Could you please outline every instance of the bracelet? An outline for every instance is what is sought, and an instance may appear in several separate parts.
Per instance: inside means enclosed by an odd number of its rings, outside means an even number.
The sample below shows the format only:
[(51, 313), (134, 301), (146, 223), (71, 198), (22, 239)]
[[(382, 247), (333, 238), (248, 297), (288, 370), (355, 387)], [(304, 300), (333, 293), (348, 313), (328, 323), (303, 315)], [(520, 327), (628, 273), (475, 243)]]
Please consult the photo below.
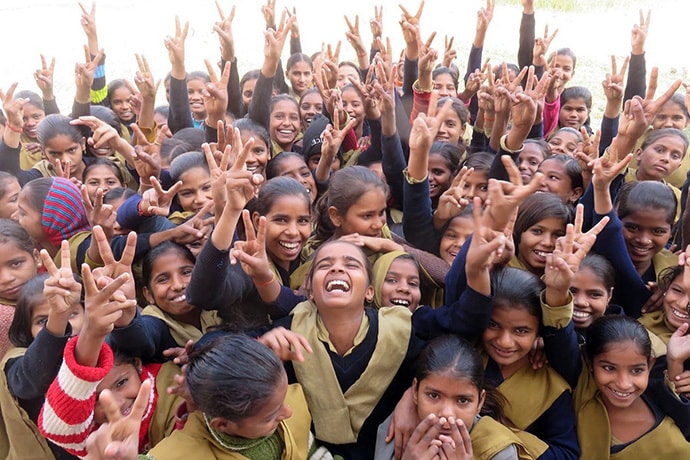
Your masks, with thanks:
[(495, 118), (486, 117), (485, 115), (484, 120), (486, 122), (494, 122), (495, 120)]
[(357, 53), (357, 57), (360, 58), (366, 57), (367, 55), (367, 53), (365, 52), (363, 53)]
[(270, 280), (264, 283), (256, 283), (256, 281), (254, 281), (256, 288), (265, 287), (271, 284), (276, 279), (275, 274), (272, 270), (271, 272), (271, 276), (272, 275)]
[(12, 125), (8, 122), (6, 122), (5, 125), (6, 128), (13, 132), (18, 133), (22, 133), (23, 131), (23, 129), (22, 128), (18, 128)]

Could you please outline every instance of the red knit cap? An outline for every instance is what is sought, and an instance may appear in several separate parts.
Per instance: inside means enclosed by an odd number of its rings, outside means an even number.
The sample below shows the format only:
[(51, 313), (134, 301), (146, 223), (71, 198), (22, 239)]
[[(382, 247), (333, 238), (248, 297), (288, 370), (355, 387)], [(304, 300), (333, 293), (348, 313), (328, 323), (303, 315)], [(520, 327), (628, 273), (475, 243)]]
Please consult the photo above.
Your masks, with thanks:
[(79, 189), (70, 180), (55, 176), (45, 200), (41, 221), (44, 234), (53, 245), (60, 246), (62, 240), (67, 240), (78, 233), (84, 231), (89, 231), (90, 227), (87, 218), (86, 212)]

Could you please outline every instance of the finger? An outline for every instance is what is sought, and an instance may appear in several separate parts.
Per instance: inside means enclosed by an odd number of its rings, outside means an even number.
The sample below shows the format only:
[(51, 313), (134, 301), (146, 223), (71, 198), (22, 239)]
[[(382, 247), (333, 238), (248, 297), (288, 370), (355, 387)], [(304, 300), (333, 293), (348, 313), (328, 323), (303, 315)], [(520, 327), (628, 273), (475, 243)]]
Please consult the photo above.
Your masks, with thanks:
[(98, 401), (101, 407), (105, 413), (106, 418), (108, 422), (113, 423), (121, 420), (122, 416), (120, 405), (116, 400), (109, 389), (105, 389), (100, 393), (98, 397)]
[(242, 215), (244, 226), (245, 227), (246, 241), (252, 241), (256, 240), (256, 232), (253, 224), (251, 218), (250, 214), (248, 210), (243, 210)]
[(648, 86), (646, 94), (645, 99), (650, 101), (653, 100), (657, 88), (658, 80), (658, 67), (652, 67)]
[(257, 237), (256, 241), (258, 246), (263, 250), (265, 250), (265, 245), (267, 229), (267, 222), (265, 216), (260, 216), (259, 223), (257, 233)]
[(91, 270), (88, 264), (84, 263), (81, 267), (81, 272), (83, 284), (84, 288), (85, 296), (93, 296), (97, 295), (99, 291), (95, 281)]
[(130, 271), (133, 261), (136, 253), (137, 235), (134, 231), (128, 233), (125, 247), (121, 256), (119, 263), (121, 265), (128, 266)]
[(210, 145), (207, 143), (203, 143), (202, 146), (202, 150), (203, 152), (210, 169), (213, 170), (219, 168), (218, 164), (216, 162), (214, 154), (212, 153)]
[(131, 410), (129, 416), (133, 420), (142, 420), (148, 406), (149, 397), (151, 392), (151, 389), (153, 384), (151, 379), (147, 379), (143, 381), (139, 389), (138, 393)]
[(204, 62), (211, 82), (213, 83), (217, 83), (218, 81), (218, 77), (215, 71), (214, 67), (208, 59), (204, 59)]
[(97, 225), (92, 230), (92, 237), (96, 240), (97, 248), (102, 259), (104, 264), (107, 266), (115, 263), (115, 261), (110, 244), (108, 240), (102, 227)]
[(217, 0), (215, 2), (215, 4), (221, 20), (221, 22), (224, 22), (225, 20), (225, 16), (222, 8), (219, 1)]

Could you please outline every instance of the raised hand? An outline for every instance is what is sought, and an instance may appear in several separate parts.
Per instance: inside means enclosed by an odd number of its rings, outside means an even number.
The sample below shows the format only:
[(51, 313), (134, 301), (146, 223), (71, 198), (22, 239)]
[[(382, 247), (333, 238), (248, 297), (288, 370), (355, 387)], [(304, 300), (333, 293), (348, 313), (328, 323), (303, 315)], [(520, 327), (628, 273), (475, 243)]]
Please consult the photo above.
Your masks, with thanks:
[(272, 282), (276, 277), (271, 269), (265, 247), (266, 229), (266, 219), (262, 216), (258, 222), (258, 227), (256, 231), (248, 210), (243, 210), (242, 215), (246, 236), (246, 241), (236, 241), (230, 253), (232, 264), (240, 263), (244, 272), (253, 279), (257, 285), (263, 285)]
[(382, 37), (383, 27), (382, 22), (383, 24), (383, 5), (379, 6), (374, 6), (374, 18), (370, 19), (369, 23), (372, 35), (374, 39)]
[(446, 420), (443, 418), (439, 419), (442, 426), (450, 425), (450, 436), (443, 434), (439, 434), (439, 440), (441, 444), (440, 458), (451, 460), (471, 460), (474, 458), (470, 435), (468, 429), (461, 419), (451, 417)]
[(465, 208), (469, 205), (465, 192), (465, 182), (475, 169), (463, 167), (455, 176), (450, 186), (439, 198), (437, 207), (433, 217), (434, 225), (435, 229), (440, 229), (444, 227), (446, 223), (459, 214)]
[(637, 55), (644, 54), (645, 44), (649, 28), (651, 16), (651, 10), (647, 10), (646, 18), (641, 8), (639, 14), (640, 17), (639, 24), (635, 24), (631, 32), (631, 40), (632, 54)]
[(135, 54), (139, 71), (136, 72), (135, 83), (139, 92), (144, 99), (150, 99), (155, 101), (157, 91), (159, 87), (161, 80), (155, 82), (148, 62), (145, 56), (137, 54)]
[[(87, 140), (88, 144), (95, 149), (109, 147), (114, 151), (121, 151), (126, 152), (131, 150), (131, 146), (127, 149), (122, 148), (121, 137), (115, 129), (107, 123), (97, 117), (91, 116), (82, 116), (77, 119), (69, 121), (71, 125), (87, 126), (92, 131), (92, 135)], [(123, 140), (125, 145), (128, 143)]]
[(111, 204), (104, 204), (103, 200), (104, 194), (103, 189), (98, 188), (93, 196), (89, 196), (88, 190), (85, 184), (80, 186), (81, 192), (88, 220), (90, 226), (94, 227), (98, 225), (103, 229), (109, 239), (112, 238), (114, 225), (116, 221), (117, 214)]
[(441, 108), (438, 108), (438, 92), (433, 90), (430, 100), (427, 114), (420, 113), (413, 123), (410, 135), (410, 149), (424, 149), (428, 151), (435, 138), (442, 123), (448, 116), (452, 109), (452, 101), (447, 100)]
[(88, 46), (84, 45), (85, 59), (85, 63), (77, 63), (75, 66), (75, 83), (77, 89), (75, 99), (77, 102), (87, 104), (90, 100), (90, 89), (93, 82), (96, 70), (104, 54), (103, 50), (99, 50), (92, 60)]
[(96, 6), (95, 2), (91, 4), (91, 8), (88, 12), (86, 8), (80, 1), (79, 6), (82, 12), (81, 19), (80, 23), (86, 35), (89, 40), (93, 40), (97, 36), (96, 15)]
[(156, 215), (166, 217), (170, 214), (170, 206), (174, 197), (183, 184), (180, 180), (167, 190), (164, 190), (156, 177), (152, 176), (149, 178), (152, 187), (144, 192), (139, 207), (140, 211), (145, 215), (151, 216)]
[(357, 14), (355, 17), (354, 23), (346, 16), (344, 16), (348, 29), (345, 34), (348, 41), (351, 45), (355, 51), (358, 57), (363, 56), (365, 59), (367, 56), (367, 50), (359, 30), (359, 17)]
[(642, 102), (645, 119), (648, 125), (651, 124), (656, 115), (665, 103), (669, 101), (675, 92), (680, 88), (682, 81), (678, 78), (669, 88), (666, 92), (656, 99), (654, 99), (657, 87), (658, 77), (658, 68), (653, 66), (651, 73), (646, 95)]
[(235, 59), (235, 49), (234, 38), (232, 32), (232, 21), (234, 20), (235, 12), (235, 5), (232, 6), (229, 16), (225, 15), (221, 6), (219, 0), (216, 0), (216, 6), (221, 20), (214, 24), (213, 29), (218, 35), (220, 43), (221, 53), (221, 60), (233, 62)]
[(444, 38), (444, 52), (442, 60), (442, 65), (446, 67), (450, 67), (453, 61), (457, 56), (457, 51), (453, 47), (454, 38), (452, 35), (450, 38), (446, 35)]
[(549, 28), (546, 23), (544, 32), (543, 37), (536, 37), (533, 49), (533, 64), (536, 66), (540, 66), (544, 67), (546, 64), (545, 58), (551, 43), (556, 36), (558, 32), (558, 28), (554, 30), (550, 36), (549, 33)]
[[(473, 204), (474, 229), (471, 243), (467, 254), (466, 267), (468, 286), (470, 286), (476, 291), (485, 295), (490, 295), (491, 291), (489, 271), (492, 265), (492, 261), (500, 258), (505, 247), (506, 237), (502, 231), (495, 231), (485, 224), (485, 219), (482, 218), (482, 208), (481, 201), (478, 197), (474, 197)], [(490, 212), (491, 204), (488, 204), (485, 213)]]
[(266, 28), (273, 28), (276, 26), (275, 17), (275, 8), (276, 0), (267, 0), (266, 5), (262, 5), (261, 10), (265, 20)]
[(24, 126), (23, 115), (23, 108), (29, 99), (21, 98), (14, 99), (14, 93), (18, 84), (16, 81), (9, 88), (5, 94), (0, 89), (0, 98), (3, 104), (3, 110), (7, 119), (7, 123), (15, 130), (7, 129), (6, 132), (14, 132), (18, 134)]
[(205, 62), (211, 82), (206, 85), (206, 91), (203, 96), (204, 100), (204, 104), (207, 112), (206, 124), (212, 127), (216, 126), (220, 120), (224, 120), (227, 109), (228, 101), (228, 94), (227, 89), (231, 65), (231, 61), (226, 61), (219, 81), (215, 71), (209, 60), (206, 59)]
[(257, 340), (268, 347), (278, 356), (280, 360), (285, 362), (290, 361), (304, 362), (304, 357), (303, 350), (312, 354), (312, 349), (307, 339), (300, 334), (293, 332), (282, 327), (277, 327), (262, 335)]
[(60, 251), (60, 268), (58, 268), (46, 250), (41, 250), (40, 256), (44, 267), (50, 276), (44, 282), (43, 294), (50, 306), (46, 328), (50, 333), (56, 336), (63, 336), (72, 311), (76, 305), (80, 308), (81, 284), (75, 280), (71, 266), (71, 255), (68, 241), (62, 241)]
[(402, 460), (435, 460), (440, 458), (439, 455), (442, 443), (438, 438), (443, 428), (438, 417), (432, 413), (422, 420), (412, 434), (405, 448), (404, 454), (402, 456)]
[(175, 16), (175, 36), (167, 36), (164, 41), (165, 46), (168, 51), (168, 56), (172, 66), (172, 70), (171, 74), (175, 79), (183, 80), (186, 78), (185, 65), (185, 42), (189, 29), (189, 22), (185, 22), (184, 27), (181, 27), (179, 17)]
[(606, 78), (602, 82), (602, 86), (607, 100), (616, 101), (621, 102), (624, 94), (624, 87), (623, 85), (630, 59), (629, 55), (625, 58), (620, 70), (618, 72), (617, 61), (615, 55), (611, 55), (611, 72), (606, 74)]
[(48, 65), (45, 56), (41, 53), (41, 61), (42, 67), (34, 72), (34, 78), (38, 87), (41, 91), (44, 99), (51, 100), (54, 98), (53, 87), (54, 82), (53, 78), (55, 66), (55, 58), (52, 58), (50, 65)]

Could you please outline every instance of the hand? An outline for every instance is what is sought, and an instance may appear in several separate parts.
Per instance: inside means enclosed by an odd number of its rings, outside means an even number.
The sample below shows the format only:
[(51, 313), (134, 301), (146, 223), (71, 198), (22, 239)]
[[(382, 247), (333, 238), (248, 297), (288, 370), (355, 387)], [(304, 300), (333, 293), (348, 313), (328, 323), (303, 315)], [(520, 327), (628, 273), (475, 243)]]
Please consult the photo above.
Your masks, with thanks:
[(452, 109), (452, 101), (448, 100), (444, 104), (439, 110), (438, 106), (438, 92), (433, 90), (430, 100), (427, 114), (422, 113), (414, 120), (410, 135), (409, 145), (410, 149), (429, 150), (435, 138), (442, 123), (448, 116)]
[(413, 400), (412, 393), (412, 388), (408, 388), (396, 406), (393, 413), (385, 442), (395, 441), (395, 458), (399, 460), (402, 457), (403, 451), (408, 444), (410, 437), (417, 427), (419, 423), (417, 413), (416, 406)]
[(234, 20), (235, 12), (235, 5), (232, 6), (230, 14), (226, 17), (218, 0), (216, 0), (216, 6), (220, 17), (220, 21), (214, 24), (213, 29), (218, 35), (220, 44), (221, 54), (221, 59), (227, 62), (231, 62), (235, 60), (235, 49), (234, 38), (232, 32), (232, 21)]
[(43, 265), (50, 276), (44, 282), (43, 294), (50, 306), (45, 328), (55, 336), (63, 336), (73, 308), (80, 305), (80, 300), (82, 288), (80, 283), (75, 280), (71, 267), (71, 258), (69, 244), (65, 240), (61, 244), (61, 265), (59, 270), (46, 250), (41, 250), (40, 254)]
[(631, 40), (632, 54), (636, 55), (640, 55), (644, 53), (645, 44), (649, 28), (651, 16), (651, 10), (648, 9), (646, 19), (641, 8), (639, 13), (640, 17), (639, 24), (635, 24), (631, 32)]
[[(101, 260), (103, 261), (103, 267), (94, 270), (94, 276), (103, 277), (111, 280), (119, 277), (122, 275), (129, 275), (127, 280), (119, 286), (120, 291), (129, 299), (136, 299), (136, 291), (132, 269), (132, 265), (136, 250), (137, 236), (135, 232), (130, 232), (127, 236), (126, 244), (122, 254), (119, 260), (115, 259), (108, 239), (101, 227), (97, 226), (92, 229), (93, 237), (96, 241)], [(125, 313), (130, 314), (133, 320), (135, 310)], [(128, 325), (131, 320), (123, 324)]]
[(41, 58), (42, 68), (35, 71), (34, 76), (36, 83), (43, 95), (43, 99), (51, 100), (54, 98), (53, 89), (53, 79), (55, 64), (55, 58), (51, 59), (50, 67), (48, 66), (45, 57), (41, 53)]
[(579, 143), (577, 149), (573, 155), (578, 161), (584, 173), (591, 175), (593, 173), (592, 168), (593, 163), (599, 156), (599, 148), (601, 136), (601, 131), (597, 130), (593, 140), (591, 140), (584, 126), (579, 129), (582, 135), (583, 141)]
[(264, 284), (269, 283), (276, 277), (271, 269), (265, 245), (266, 231), (266, 219), (262, 216), (259, 220), (256, 231), (248, 210), (242, 210), (242, 217), (245, 229), (246, 237), (246, 241), (236, 241), (230, 253), (230, 260), (231, 264), (235, 264), (239, 261), (244, 272), (254, 280), (256, 284)]
[(300, 35), (298, 22), (297, 19), (296, 7), (293, 7), (292, 13), (286, 6), (285, 11), (288, 17), (293, 19), (293, 20), (290, 25), (290, 30), (292, 39), (293, 38), (299, 38)]
[[(150, 180), (151, 177), (159, 178), (161, 170), (160, 149), (160, 142), (158, 139), (153, 143), (149, 143), (146, 137), (136, 123), (130, 125), (134, 134), (135, 144), (133, 152), (130, 150), (130, 160), (140, 178), (144, 178), (149, 178), (148, 183), (146, 180), (140, 179), (140, 185), (144, 188), (149, 188), (152, 186)], [(160, 130), (159, 137), (163, 134), (163, 130)]]
[(420, 23), (420, 19), (423, 12), (424, 4), (424, 0), (422, 0), (419, 5), (417, 12), (412, 16), (407, 9), (402, 5), (398, 5), (402, 11), (403, 16), (404, 20), (408, 22), (413, 25), (417, 25)]
[(206, 90), (203, 96), (204, 100), (204, 104), (207, 112), (206, 124), (212, 127), (217, 125), (219, 121), (224, 120), (227, 109), (228, 101), (228, 94), (227, 89), (231, 65), (231, 61), (226, 61), (220, 81), (210, 61), (205, 60), (206, 65), (211, 82), (206, 85)]
[(96, 17), (96, 3), (92, 3), (90, 11), (88, 11), (83, 4), (79, 1), (79, 6), (82, 12), (81, 21), (81, 25), (88, 39), (92, 39), (97, 36)]
[(3, 110), (7, 119), (7, 122), (13, 127), (19, 129), (23, 128), (24, 124), (23, 117), (23, 106), (30, 101), (24, 98), (14, 98), (14, 93), (18, 84), (16, 81), (9, 88), (6, 94), (0, 90), (0, 98), (3, 103)]
[(177, 79), (183, 80), (186, 75), (185, 70), (185, 42), (189, 28), (189, 22), (185, 22), (183, 29), (180, 24), (180, 20), (177, 15), (175, 18), (175, 36), (167, 36), (164, 41), (165, 46), (168, 51), (168, 56), (173, 69), (171, 73), (172, 76)]
[(269, 29), (264, 32), (265, 39), (264, 50), (265, 61), (261, 71), (266, 77), (270, 77), (274, 75), (287, 37), (287, 34), (295, 18), (291, 16), (286, 22), (286, 15), (284, 11), (277, 29), (278, 30)]
[(645, 119), (648, 125), (652, 123), (653, 120), (666, 102), (668, 102), (676, 91), (680, 88), (682, 81), (678, 79), (673, 83), (665, 93), (655, 100), (654, 97), (657, 87), (658, 75), (658, 68), (653, 66), (651, 73), (646, 95), (642, 103)]
[(463, 167), (455, 176), (449, 188), (439, 197), (438, 204), (433, 216), (435, 229), (440, 229), (444, 227), (446, 223), (459, 214), (465, 208), (470, 204), (465, 195), (465, 181), (470, 177), (474, 170), (473, 168), (469, 168)]
[(169, 348), (163, 351), (163, 356), (168, 358), (172, 357), (173, 362), (177, 365), (181, 367), (189, 363), (189, 355), (192, 351), (194, 343), (191, 339), (186, 342), (184, 347), (177, 347)]
[(145, 56), (137, 54), (135, 54), (139, 71), (136, 72), (135, 83), (138, 90), (142, 98), (148, 100), (155, 101), (156, 96), (161, 80), (155, 82), (151, 72), (149, 64)]
[(151, 175), (150, 180), (152, 188), (145, 191), (142, 195), (142, 199), (140, 203), (139, 208), (144, 215), (150, 216), (157, 215), (167, 217), (170, 212), (170, 206), (174, 197), (183, 184), (180, 180), (168, 190), (164, 190), (156, 177), (152, 176)]
[(359, 57), (361, 55), (366, 55), (367, 51), (360, 33), (359, 28), (359, 16), (356, 14), (354, 23), (351, 22), (347, 16), (344, 16), (348, 29), (345, 34), (348, 41), (351, 45)]
[(307, 339), (300, 334), (293, 332), (282, 327), (277, 327), (266, 333), (257, 339), (261, 343), (265, 345), (273, 351), (278, 356), (281, 361), (293, 361), (304, 362), (303, 350), (312, 354), (312, 349)]
[(415, 429), (406, 445), (402, 460), (434, 460), (439, 458), (439, 454), (442, 442), (438, 440), (442, 427), (440, 420), (436, 415), (432, 413), (427, 416)]
[(233, 140), (232, 145), (231, 160), (228, 160), (231, 165), (225, 173), (226, 201), (224, 212), (229, 210), (235, 213), (240, 213), (244, 208), (249, 200), (257, 194), (257, 189), (263, 180), (263, 176), (257, 174), (253, 174), (246, 170), (246, 161), (254, 144), (254, 138), (250, 138), (247, 142), (243, 144), (240, 135), (239, 129), (235, 128), (233, 131)]
[(88, 103), (90, 100), (90, 89), (93, 82), (96, 70), (104, 54), (103, 50), (98, 51), (97, 55), (92, 59), (88, 46), (84, 45), (85, 59), (85, 63), (77, 63), (75, 66), (75, 82), (77, 89), (77, 94), (74, 99), (81, 103)]
[(93, 116), (82, 116), (77, 119), (69, 121), (71, 125), (77, 125), (86, 126), (92, 131), (92, 135), (87, 140), (88, 144), (95, 149), (99, 149), (105, 147), (109, 147), (114, 151), (120, 150), (120, 136), (114, 128), (102, 120)]
[(276, 0), (267, 0), (266, 5), (262, 5), (261, 10), (265, 20), (266, 28), (272, 28), (276, 26), (275, 17), (275, 8)]
[(526, 93), (522, 92), (510, 93), (511, 105), (511, 115), (514, 127), (517, 126), (532, 127), (536, 119), (537, 109), (538, 105), (536, 101)]
[(450, 67), (453, 61), (457, 56), (457, 51), (453, 47), (454, 38), (452, 35), (450, 38), (446, 35), (444, 38), (444, 52), (442, 60), (442, 65), (446, 67)]
[[(451, 431), (451, 436), (440, 434), (438, 439), (442, 442), (440, 454), (440, 458), (451, 460), (470, 460), (474, 459), (471, 438), (467, 428), (461, 419), (451, 417), (446, 422), (450, 425)], [(445, 426), (443, 417), (439, 421), (441, 426)]]
[(690, 324), (686, 323), (683, 323), (675, 330), (668, 342), (667, 347), (667, 355), (668, 359), (683, 363), (690, 358), (690, 335), (688, 335), (688, 329), (690, 328)]
[(371, 32), (374, 39), (382, 37), (383, 27), (383, 21), (382, 17), (383, 11), (383, 5), (379, 6), (374, 6), (374, 18), (369, 21)]
[(542, 368), (548, 361), (544, 348), (544, 342), (542, 337), (537, 337), (533, 344), (533, 345), (528, 354), (531, 365), (534, 370), (538, 370)]
[(533, 49), (533, 64), (536, 66), (540, 66), (544, 67), (546, 63), (545, 57), (551, 43), (557, 34), (558, 32), (558, 28), (549, 36), (549, 28), (546, 23), (544, 32), (543, 37), (536, 37)]
[(80, 185), (81, 192), (89, 224), (92, 227), (99, 226), (103, 228), (109, 240), (113, 233), (113, 228), (116, 221), (117, 214), (111, 204), (104, 204), (103, 199), (104, 193), (102, 188), (98, 187), (93, 198), (89, 196), (86, 185)]
[(638, 138), (645, 132), (651, 120), (648, 122), (644, 113), (643, 100), (638, 96), (633, 96), (633, 98), (625, 102), (623, 113), (619, 121), (619, 127), (617, 135), (619, 141), (618, 146), (622, 154), (630, 152)]
[(387, 238), (366, 236), (356, 233), (353, 233), (339, 237), (339, 240), (348, 242), (360, 247), (365, 248), (375, 253), (382, 253), (394, 251), (403, 251), (404, 249), (402, 246)]
[(212, 200), (208, 200), (194, 216), (176, 227), (179, 232), (176, 232), (172, 239), (178, 244), (187, 245), (199, 241), (204, 242), (212, 230), (212, 225), (215, 217), (207, 217), (214, 205)]
[(609, 149), (609, 155), (600, 157), (591, 162), (590, 166), (593, 172), (592, 179), (593, 188), (602, 190), (607, 189), (611, 183), (628, 165), (632, 158), (632, 154), (628, 154), (618, 161), (618, 150), (615, 144), (615, 138), (614, 142)]
[(331, 158), (331, 162), (336, 157), (337, 153), (341, 146), (345, 136), (352, 130), (357, 122), (358, 121), (352, 117), (342, 129), (339, 128), (340, 124), (340, 120), (339, 111), (336, 110), (333, 114), (333, 124), (329, 124), (322, 133), (322, 137), (323, 141), (321, 150), (324, 157)]
[(113, 396), (110, 390), (106, 389), (99, 396), (99, 401), (105, 412), (108, 422), (101, 425), (98, 429), (89, 435), (86, 442), (87, 460), (136, 460), (139, 447), (139, 433), (142, 419), (146, 411), (153, 382), (148, 378), (141, 385), (130, 413), (126, 416), (122, 416), (120, 405)]
[[(491, 267), (492, 261), (496, 258), (500, 258), (502, 251), (505, 245), (506, 237), (502, 231), (498, 231), (492, 230), (487, 224), (491, 221), (482, 219), (482, 211), (481, 200), (476, 196), (473, 201), (474, 206), (473, 208), (474, 228), (472, 240), (467, 254), (466, 271), (475, 271), (486, 270)], [(492, 204), (489, 204), (485, 213), (486, 215)], [(487, 285), (488, 291), (487, 295), (490, 295), (490, 286)]]
[(617, 63), (615, 55), (611, 55), (611, 73), (606, 73), (606, 79), (602, 83), (603, 89), (607, 100), (616, 101), (621, 102), (624, 94), (624, 89), (623, 85), (630, 59), (629, 55), (626, 57), (620, 71), (617, 70)]
[(433, 31), (427, 40), (423, 41), (418, 27), (415, 26), (415, 31), (419, 56), (418, 64), (419, 74), (425, 74), (430, 76), (434, 68), (435, 63), (438, 57), (438, 52), (434, 49), (430, 47), (437, 33)]
[(480, 8), (477, 13), (477, 23), (476, 27), (477, 33), (485, 35), (491, 21), (493, 17), (494, 12), (495, 0), (486, 0), (486, 7)]
[(663, 302), (665, 291), (659, 288), (658, 283), (654, 281), (655, 282), (648, 282), (646, 286), (651, 294), (649, 298), (642, 307), (641, 312), (644, 314), (662, 310), (663, 308)]

